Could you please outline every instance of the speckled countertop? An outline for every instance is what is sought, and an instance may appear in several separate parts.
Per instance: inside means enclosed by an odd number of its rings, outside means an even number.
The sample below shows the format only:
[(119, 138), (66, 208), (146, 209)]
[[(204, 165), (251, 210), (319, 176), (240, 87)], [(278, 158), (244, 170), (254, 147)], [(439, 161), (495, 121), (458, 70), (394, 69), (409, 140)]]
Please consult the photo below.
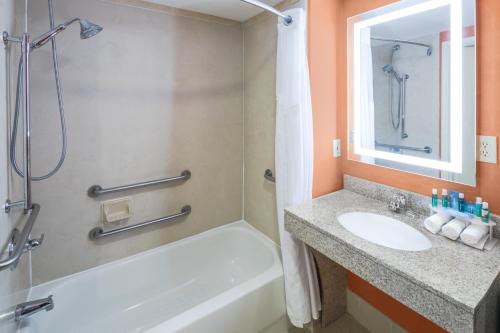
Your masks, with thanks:
[[(347, 190), (343, 190), (318, 198), (306, 204), (286, 209), (285, 228), (295, 236), (330, 257), (348, 269), (365, 278), (369, 277), (372, 284), (384, 286), (392, 290), (390, 284), (393, 278), (382, 272), (391, 272), (405, 280), (456, 306), (459, 312), (475, 315), (481, 302), (495, 285), (500, 273), (500, 248), (498, 244), (492, 251), (480, 251), (430, 233), (423, 226), (424, 216), (411, 217), (406, 215), (392, 213), (387, 208), (387, 203), (369, 198)], [(432, 248), (424, 251), (412, 252), (391, 249), (370, 242), (356, 236), (344, 228), (337, 220), (337, 215), (352, 211), (372, 212), (393, 217), (412, 226), (423, 233), (432, 243)], [(432, 306), (413, 299), (398, 299), (405, 304), (425, 315), (442, 326), (453, 331), (476, 331), (473, 327), (475, 323), (468, 324), (465, 318), (463, 323), (448, 323), (458, 318), (444, 318), (439, 322), (445, 313), (440, 314), (435, 312), (447, 312), (438, 309), (432, 310)], [(369, 272), (363, 266), (370, 264), (377, 268)], [(402, 297), (414, 298), (402, 291), (396, 293)], [(378, 273), (382, 276), (370, 276)], [(366, 259), (366, 263), (360, 259)]]

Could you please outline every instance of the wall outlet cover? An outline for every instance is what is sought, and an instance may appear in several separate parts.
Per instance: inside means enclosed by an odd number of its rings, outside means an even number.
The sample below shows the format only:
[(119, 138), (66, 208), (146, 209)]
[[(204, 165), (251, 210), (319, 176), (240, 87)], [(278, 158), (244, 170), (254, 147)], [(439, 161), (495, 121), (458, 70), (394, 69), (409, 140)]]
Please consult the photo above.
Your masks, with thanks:
[(477, 151), (478, 160), (482, 162), (497, 164), (497, 136), (479, 136), (478, 145), (478, 153)]
[(333, 157), (335, 158), (339, 158), (341, 155), (341, 141), (340, 139), (337, 139), (333, 140)]

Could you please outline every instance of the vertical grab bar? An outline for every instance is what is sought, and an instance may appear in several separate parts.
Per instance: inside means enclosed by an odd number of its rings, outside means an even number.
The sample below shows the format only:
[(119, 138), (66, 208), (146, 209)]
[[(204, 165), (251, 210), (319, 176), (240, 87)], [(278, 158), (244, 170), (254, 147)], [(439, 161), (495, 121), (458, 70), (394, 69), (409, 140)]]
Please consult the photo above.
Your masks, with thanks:
[(30, 142), (31, 130), (30, 107), (30, 77), (29, 73), (30, 57), (30, 37), (28, 33), (24, 33), (22, 40), (23, 72), (24, 104), (24, 132), (23, 149), (24, 155), (23, 160), (24, 184), (24, 210), (25, 214), (30, 210), (32, 205), (31, 196), (31, 146)]

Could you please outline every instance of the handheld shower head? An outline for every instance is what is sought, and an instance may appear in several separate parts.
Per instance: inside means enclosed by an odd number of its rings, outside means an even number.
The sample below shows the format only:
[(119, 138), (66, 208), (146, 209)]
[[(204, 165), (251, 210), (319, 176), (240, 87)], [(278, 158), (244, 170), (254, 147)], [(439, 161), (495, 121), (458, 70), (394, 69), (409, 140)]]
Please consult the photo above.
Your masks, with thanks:
[(58, 34), (63, 31), (69, 26), (74, 23), (78, 21), (80, 24), (80, 39), (86, 39), (94, 36), (104, 29), (100, 26), (95, 24), (85, 19), (75, 18), (71, 20), (57, 26), (51, 30), (43, 34), (31, 42), (31, 48), (36, 49), (41, 47)]
[(80, 24), (80, 30), (81, 28), (80, 34), (80, 38), (83, 39), (87, 39), (92, 37), (96, 35), (104, 29), (100, 26), (89, 21), (85, 19), (81, 19), (79, 20)]

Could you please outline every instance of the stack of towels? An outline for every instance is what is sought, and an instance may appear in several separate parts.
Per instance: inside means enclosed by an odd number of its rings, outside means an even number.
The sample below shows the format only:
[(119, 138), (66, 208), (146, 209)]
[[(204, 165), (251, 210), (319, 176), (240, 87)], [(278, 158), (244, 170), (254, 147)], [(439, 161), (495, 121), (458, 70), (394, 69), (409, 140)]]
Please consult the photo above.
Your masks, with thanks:
[(424, 224), (427, 230), (434, 234), (440, 233), (448, 238), (452, 240), (456, 240), (460, 237), (461, 241), (466, 244), (475, 247), (477, 247), (485, 241), (488, 236), (489, 230), (487, 226), (475, 224), (468, 225), (468, 223), (459, 219), (456, 219), (444, 213), (439, 213), (431, 216), (424, 221)]

